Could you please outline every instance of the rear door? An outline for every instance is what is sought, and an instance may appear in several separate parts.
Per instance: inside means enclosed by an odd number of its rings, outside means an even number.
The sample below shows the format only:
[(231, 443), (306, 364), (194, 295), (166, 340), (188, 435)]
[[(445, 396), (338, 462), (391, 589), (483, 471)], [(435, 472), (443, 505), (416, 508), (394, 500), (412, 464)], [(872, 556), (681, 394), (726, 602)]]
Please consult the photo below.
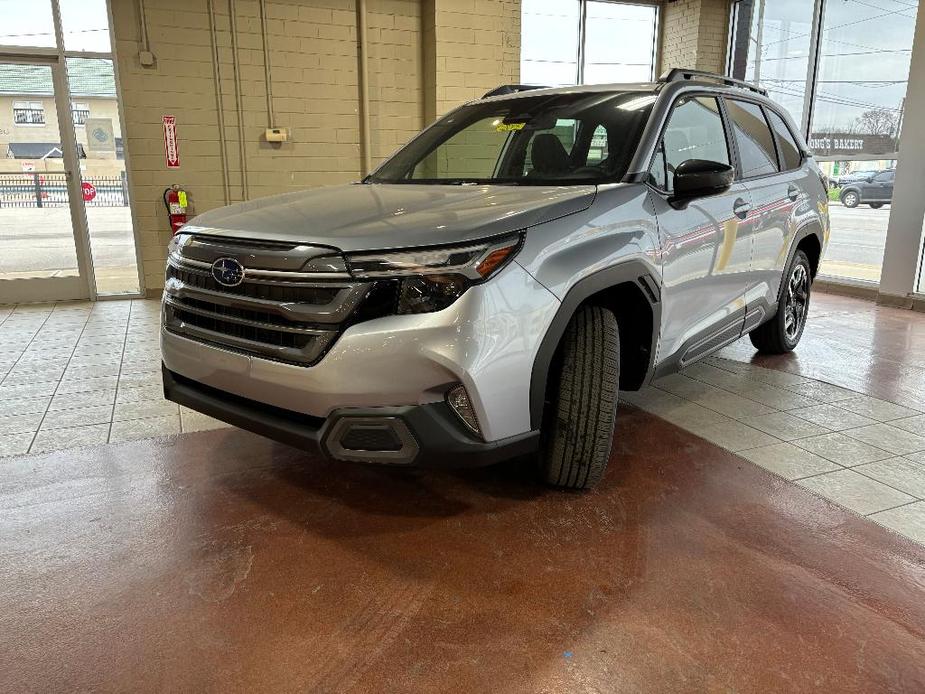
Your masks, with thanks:
[(890, 202), (893, 194), (894, 180), (895, 175), (893, 171), (884, 171), (877, 174), (870, 183), (865, 186), (864, 193), (862, 199), (865, 202)]
[(736, 183), (726, 192), (681, 203), (672, 202), (674, 169), (688, 159), (700, 159), (730, 164), (732, 159), (718, 99), (713, 95), (681, 96), (674, 105), (651, 166), (649, 182), (658, 223), (662, 253), (663, 291), (662, 326), (658, 360), (666, 371), (673, 363), (683, 365), (740, 336), (745, 312), (744, 295), (751, 251), (747, 235), (742, 233), (750, 208), (749, 192), (743, 184)]
[(752, 248), (751, 264), (746, 290), (747, 314), (744, 328), (746, 332), (760, 324), (776, 304), (782, 278), (791, 246), (808, 204), (805, 192), (811, 184), (811, 173), (802, 167), (802, 156), (787, 125), (779, 115), (755, 102), (743, 99), (724, 97), (737, 154), (739, 176), (751, 194), (755, 221), (751, 230)]

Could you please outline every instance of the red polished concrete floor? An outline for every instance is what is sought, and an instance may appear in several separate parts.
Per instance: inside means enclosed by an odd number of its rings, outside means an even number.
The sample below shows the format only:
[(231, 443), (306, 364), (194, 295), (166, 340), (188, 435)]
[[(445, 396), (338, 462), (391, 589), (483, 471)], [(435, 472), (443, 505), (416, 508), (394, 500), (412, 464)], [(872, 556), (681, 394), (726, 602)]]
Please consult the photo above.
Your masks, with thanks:
[(882, 307), (868, 301), (818, 292), (813, 295), (810, 317), (801, 343), (796, 351), (788, 355), (769, 357), (758, 356), (746, 338), (719, 352), (719, 356), (753, 363), (764, 367), (778, 369), (829, 382), (875, 397), (908, 406), (920, 406), (925, 392), (925, 314), (901, 309)]
[[(626, 407), (618, 425), (618, 462), (597, 491), (577, 496), (536, 487), (514, 466), (447, 475), (329, 464), (241, 431), (225, 430), (4, 460), (0, 477), (0, 691), (309, 691), (313, 692), (472, 691), (512, 692), (643, 691), (925, 691), (925, 549), (650, 415)], [(798, 356), (761, 362), (897, 399), (914, 391), (922, 375), (922, 317), (817, 294), (813, 323)], [(723, 355), (752, 359), (746, 345), (736, 345)]]

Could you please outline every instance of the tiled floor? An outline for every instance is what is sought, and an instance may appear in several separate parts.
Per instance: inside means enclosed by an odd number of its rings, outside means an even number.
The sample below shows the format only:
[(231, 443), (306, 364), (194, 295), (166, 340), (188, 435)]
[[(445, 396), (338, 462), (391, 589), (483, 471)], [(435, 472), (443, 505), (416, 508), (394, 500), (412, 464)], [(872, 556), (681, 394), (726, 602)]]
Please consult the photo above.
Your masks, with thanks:
[(159, 302), (137, 300), (88, 303), (66, 303), (0, 308), (0, 457), (214, 428), (225, 424), (163, 400), (158, 339)]
[(733, 452), (844, 507), (864, 515), (915, 540), (925, 543), (925, 406), (920, 410), (877, 399), (817, 380), (728, 359), (712, 357), (677, 374), (667, 377), (638, 393), (622, 393), (623, 400), (652, 413)]
[[(920, 409), (881, 400), (824, 381), (726, 358), (712, 357), (637, 393), (623, 393), (623, 399), (814, 492), (925, 544), (925, 405)], [(228, 425), (163, 400), (157, 333), (159, 302), (147, 300), (27, 306), (0, 309), (0, 457), (212, 429)]]

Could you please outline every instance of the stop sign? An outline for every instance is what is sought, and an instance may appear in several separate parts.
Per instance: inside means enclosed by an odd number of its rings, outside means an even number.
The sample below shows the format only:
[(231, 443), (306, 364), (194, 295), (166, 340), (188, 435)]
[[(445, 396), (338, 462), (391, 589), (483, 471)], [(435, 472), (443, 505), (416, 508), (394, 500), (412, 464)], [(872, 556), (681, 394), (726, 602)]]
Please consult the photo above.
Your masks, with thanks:
[(82, 182), (82, 192), (84, 201), (88, 202), (93, 200), (96, 196), (96, 189), (91, 183), (87, 182)]

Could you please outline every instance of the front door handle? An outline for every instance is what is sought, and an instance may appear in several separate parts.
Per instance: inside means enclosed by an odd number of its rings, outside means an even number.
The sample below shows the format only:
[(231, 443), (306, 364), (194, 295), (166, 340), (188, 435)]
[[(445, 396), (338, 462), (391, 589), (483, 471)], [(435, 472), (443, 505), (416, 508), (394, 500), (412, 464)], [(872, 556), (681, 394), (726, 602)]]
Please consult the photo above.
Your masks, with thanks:
[(796, 201), (799, 197), (801, 191), (796, 185), (792, 184), (788, 188), (788, 198), (792, 201)]
[(733, 211), (736, 216), (744, 220), (751, 209), (751, 205), (742, 198), (737, 198), (733, 205)]

